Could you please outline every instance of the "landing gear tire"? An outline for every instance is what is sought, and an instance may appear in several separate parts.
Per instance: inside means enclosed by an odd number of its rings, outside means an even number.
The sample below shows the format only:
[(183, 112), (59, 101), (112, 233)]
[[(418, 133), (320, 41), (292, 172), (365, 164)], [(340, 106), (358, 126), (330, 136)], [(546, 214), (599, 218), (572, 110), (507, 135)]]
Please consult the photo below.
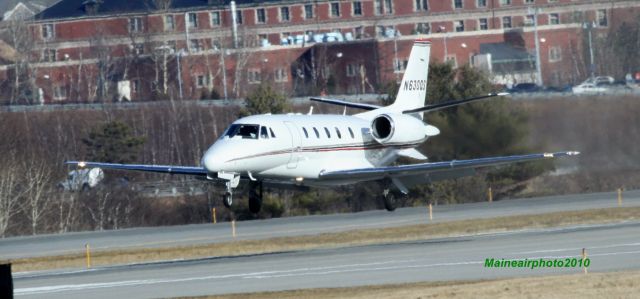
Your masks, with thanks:
[(233, 202), (232, 197), (232, 193), (230, 192), (225, 192), (222, 198), (223, 203), (225, 207), (230, 208)]
[(251, 196), (249, 199), (249, 209), (251, 213), (256, 214), (260, 212), (261, 207), (262, 203), (262, 199), (257, 196)]
[(383, 199), (384, 205), (386, 210), (391, 212), (395, 210), (397, 206), (398, 202), (398, 195), (393, 192), (387, 192), (386, 195), (383, 195)]
[(251, 189), (249, 196), (249, 209), (251, 213), (256, 214), (260, 212), (263, 198), (262, 193), (263, 195), (262, 188), (262, 183), (258, 183), (260, 184), (252, 184)]

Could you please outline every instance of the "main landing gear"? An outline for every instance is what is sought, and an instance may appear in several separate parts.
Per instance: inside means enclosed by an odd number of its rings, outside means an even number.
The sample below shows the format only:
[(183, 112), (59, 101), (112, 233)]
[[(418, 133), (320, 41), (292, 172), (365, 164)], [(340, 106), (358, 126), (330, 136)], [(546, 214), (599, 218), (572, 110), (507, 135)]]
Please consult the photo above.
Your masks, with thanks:
[(406, 199), (408, 195), (401, 192), (395, 191), (393, 191), (389, 189), (385, 189), (383, 192), (382, 197), (385, 209), (390, 212), (395, 210), (397, 207), (400, 199)]
[(253, 182), (250, 184), (249, 199), (249, 209), (251, 213), (256, 214), (260, 211), (263, 199), (263, 186), (262, 182)]
[[(249, 209), (251, 213), (257, 214), (261, 209), (263, 198), (263, 186), (262, 182), (251, 182), (250, 186), (249, 197)], [(225, 207), (230, 208), (233, 203), (233, 195), (231, 185), (227, 182), (227, 190), (222, 196), (222, 201)]]

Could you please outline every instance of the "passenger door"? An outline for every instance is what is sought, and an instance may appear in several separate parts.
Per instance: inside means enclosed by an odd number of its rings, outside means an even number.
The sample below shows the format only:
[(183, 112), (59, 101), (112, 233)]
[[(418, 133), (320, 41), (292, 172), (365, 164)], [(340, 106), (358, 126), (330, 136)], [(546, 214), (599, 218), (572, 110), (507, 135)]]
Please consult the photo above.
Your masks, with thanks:
[(291, 146), (290, 157), (286, 168), (292, 169), (297, 168), (299, 157), (299, 153), (301, 142), (301, 138), (299, 134), (297, 126), (291, 122), (285, 121), (285, 124), (290, 134), (291, 138)]

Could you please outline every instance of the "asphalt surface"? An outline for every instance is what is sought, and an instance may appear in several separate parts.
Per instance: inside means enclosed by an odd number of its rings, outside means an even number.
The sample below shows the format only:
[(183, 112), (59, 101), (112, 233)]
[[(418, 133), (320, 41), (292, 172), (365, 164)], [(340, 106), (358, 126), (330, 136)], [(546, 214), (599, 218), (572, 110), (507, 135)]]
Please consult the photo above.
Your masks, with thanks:
[[(46, 256), (82, 252), (86, 243), (90, 243), (92, 250), (141, 248), (175, 246), (224, 242), (233, 240), (229, 223), (128, 229), (113, 231), (71, 233), (63, 234), (8, 238), (0, 240), (0, 260), (39, 256)], [(404, 208), (391, 212), (379, 210), (357, 213), (296, 217), (238, 222), (236, 228), (238, 240), (261, 239), (284, 236), (294, 236), (345, 231), (356, 229), (390, 227), (424, 223), (428, 221), (428, 215), (426, 207)], [(466, 204), (438, 206), (433, 208), (434, 222), (493, 217), (612, 207), (617, 207), (617, 193), (611, 192), (547, 197)], [(623, 206), (640, 206), (640, 190), (624, 192)]]
[(582, 248), (586, 248), (590, 263), (588, 271), (594, 272), (635, 269), (640, 269), (640, 221), (616, 224), (579, 226), (569, 228), (533, 230), (494, 234), (446, 238), (391, 244), (305, 251), (226, 258), (215, 258), (190, 261), (114, 267), (64, 273), (17, 274), (14, 278), (15, 294), (17, 298), (144, 298), (186, 296), (325, 287), (338, 287), (424, 281), (459, 280), (580, 273), (584, 270), (579, 267), (545, 268), (484, 268), (485, 259), (526, 259), (530, 260), (580, 258)]

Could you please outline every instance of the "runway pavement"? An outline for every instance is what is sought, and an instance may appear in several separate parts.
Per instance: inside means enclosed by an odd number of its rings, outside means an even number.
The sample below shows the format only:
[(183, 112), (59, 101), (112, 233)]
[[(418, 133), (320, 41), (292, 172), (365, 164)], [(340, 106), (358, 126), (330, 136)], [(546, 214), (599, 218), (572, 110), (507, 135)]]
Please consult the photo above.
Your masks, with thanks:
[[(26, 257), (57, 255), (68, 253), (83, 252), (85, 243), (90, 243), (93, 250), (151, 247), (159, 247), (213, 243), (231, 241), (232, 237), (229, 223), (192, 225), (129, 229), (113, 231), (71, 233), (63, 234), (8, 238), (0, 240), (0, 259), (12, 259)], [(307, 235), (335, 232), (365, 228), (378, 228), (423, 223), (428, 221), (427, 208), (405, 208), (390, 212), (380, 210), (357, 213), (283, 218), (277, 219), (237, 222), (237, 240), (272, 238), (273, 237)], [(440, 206), (433, 207), (434, 222), (470, 219), (587, 209), (615, 207), (617, 195), (614, 191), (607, 193), (598, 193), (499, 201), (491, 203), (478, 203)], [(623, 206), (640, 206), (640, 191), (626, 191), (624, 195)]]
[(427, 281), (482, 279), (569, 273), (582, 273), (582, 268), (548, 268), (544, 269), (496, 268), (484, 268), (485, 258), (506, 259), (572, 258), (580, 256), (582, 248), (586, 248), (591, 262), (588, 271), (593, 272), (635, 269), (640, 269), (640, 221), (628, 223), (534, 230), (463, 237), (457, 237), (391, 244), (363, 246), (225, 258), (215, 258), (181, 262), (172, 262), (133, 266), (123, 266), (65, 273), (33, 274), (18, 274), (14, 279), (16, 298), (141, 298), (185, 296), (325, 287), (337, 287)]

